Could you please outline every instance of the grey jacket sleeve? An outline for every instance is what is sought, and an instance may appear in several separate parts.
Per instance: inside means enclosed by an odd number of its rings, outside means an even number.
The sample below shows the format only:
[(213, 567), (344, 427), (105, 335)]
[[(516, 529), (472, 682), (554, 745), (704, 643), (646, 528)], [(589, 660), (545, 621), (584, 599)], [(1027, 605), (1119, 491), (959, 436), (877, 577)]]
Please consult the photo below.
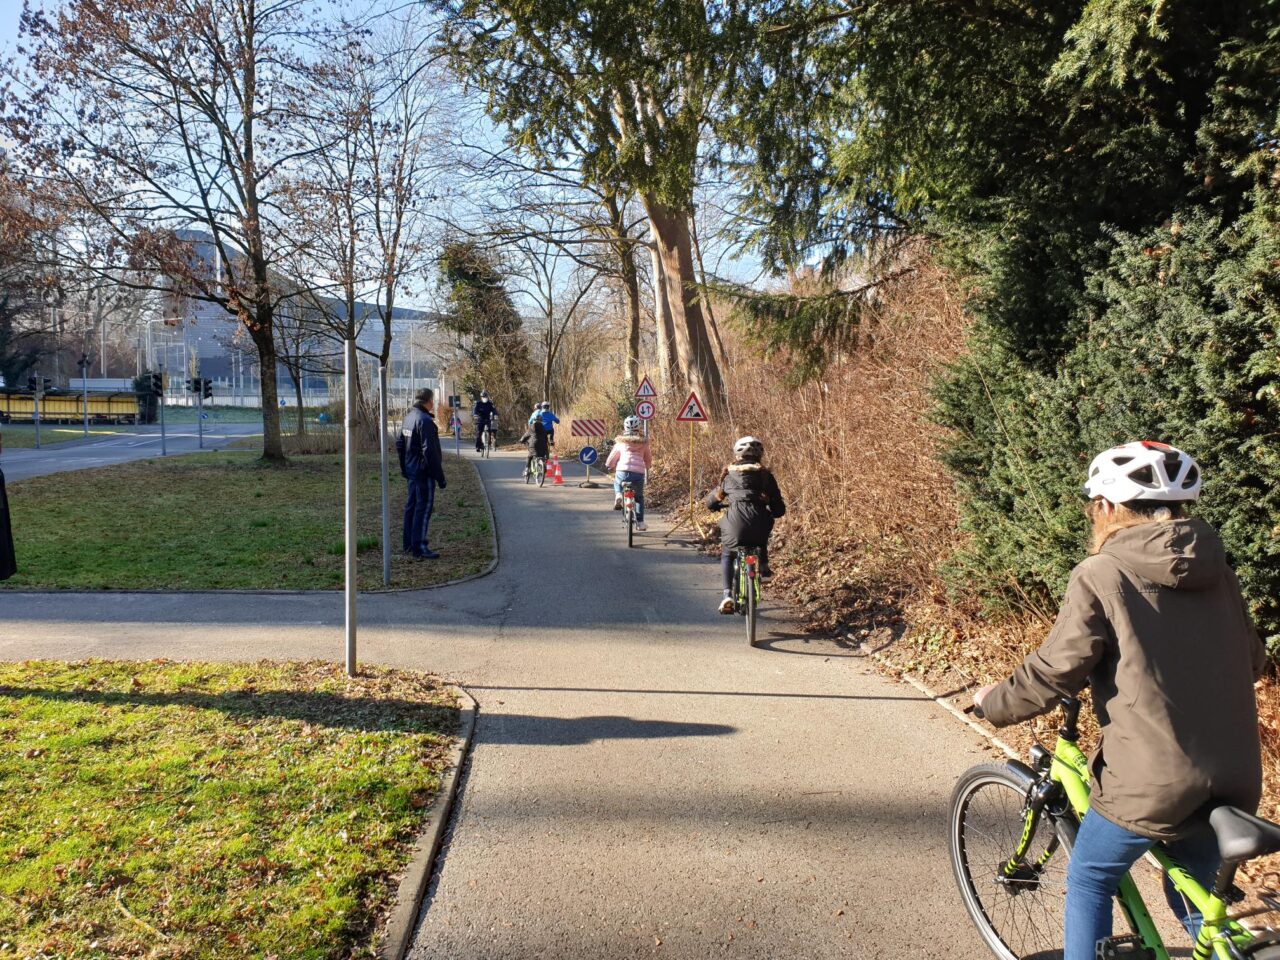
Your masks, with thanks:
[(1008, 680), (996, 687), (983, 701), (982, 708), (988, 719), (997, 726), (1006, 726), (1024, 721), (1051, 708), (1060, 697), (1076, 695), (1084, 688), (1092, 671), (1105, 654), (1110, 634), (1103, 605), (1078, 566), (1072, 575), (1054, 627), (1040, 648), (1028, 656)]

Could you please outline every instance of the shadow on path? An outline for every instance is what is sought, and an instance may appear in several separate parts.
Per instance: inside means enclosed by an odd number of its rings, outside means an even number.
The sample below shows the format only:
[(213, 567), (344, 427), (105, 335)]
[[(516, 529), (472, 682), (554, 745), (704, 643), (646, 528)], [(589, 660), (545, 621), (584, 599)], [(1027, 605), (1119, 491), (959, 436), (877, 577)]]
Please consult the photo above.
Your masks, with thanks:
[(651, 720), (639, 720), (624, 716), (610, 715), (569, 718), (516, 714), (482, 714), (477, 742), (484, 744), (565, 746), (574, 746), (609, 740), (662, 739), (721, 736), (735, 733), (738, 728), (722, 724)]
[(760, 691), (689, 690), (669, 689), (619, 688), (555, 686), (468, 685), (468, 691), (499, 691), (630, 694), (641, 695), (672, 695), (819, 700), (862, 701), (900, 701), (929, 702), (930, 698), (919, 695), (871, 695), (800, 693)]

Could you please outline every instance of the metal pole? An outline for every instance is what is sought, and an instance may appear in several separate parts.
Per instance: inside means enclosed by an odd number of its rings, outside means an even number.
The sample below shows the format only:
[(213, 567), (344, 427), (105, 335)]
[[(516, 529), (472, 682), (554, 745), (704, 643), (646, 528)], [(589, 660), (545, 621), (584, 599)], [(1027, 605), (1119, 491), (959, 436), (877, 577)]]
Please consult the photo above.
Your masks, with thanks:
[(160, 383), (161, 391), (158, 400), (160, 417), (162, 452), (162, 456), (167, 456), (167, 444), (165, 414), (165, 395), (164, 368), (162, 363), (160, 369)]
[(89, 435), (89, 421), (88, 398), (87, 373), (90, 365), (86, 362), (81, 368), (82, 376), (83, 400), (83, 433), (86, 440)]
[(390, 586), (391, 570), (391, 553), (390, 530), (388, 447), (387, 441), (388, 395), (388, 372), (386, 366), (380, 363), (378, 372), (379, 380), (379, 438), (383, 563), (383, 586)]
[(199, 449), (203, 449), (203, 384), (197, 381), (197, 411), (198, 433), (198, 445)]
[(37, 369), (35, 372), (35, 390), (33, 395), (35, 432), (35, 448), (40, 450), (41, 444), (40, 415), (40, 400), (43, 394), (43, 382)]
[(357, 360), (355, 339), (349, 335), (344, 342), (344, 418), (345, 518), (344, 525), (345, 547), (345, 578), (344, 589), (345, 611), (345, 663), (347, 676), (354, 677), (358, 675), (357, 643), (356, 484), (356, 370)]

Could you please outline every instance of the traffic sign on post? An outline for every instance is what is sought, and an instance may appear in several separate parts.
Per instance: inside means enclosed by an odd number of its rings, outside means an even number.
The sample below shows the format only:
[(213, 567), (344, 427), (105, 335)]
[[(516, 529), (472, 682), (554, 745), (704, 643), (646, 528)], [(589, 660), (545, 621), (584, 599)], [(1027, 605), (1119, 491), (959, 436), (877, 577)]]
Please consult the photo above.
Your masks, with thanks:
[(646, 375), (641, 382), (634, 395), (634, 399), (642, 399), (655, 398), (657, 393), (650, 378)]
[(643, 420), (647, 420), (652, 419), (655, 414), (656, 410), (654, 403), (649, 400), (641, 400), (636, 405), (635, 410), (636, 416)]
[[(593, 446), (587, 445), (580, 450), (578, 456), (579, 461), (586, 467), (586, 481), (578, 484), (580, 488), (597, 489), (600, 485), (592, 481), (591, 476), (591, 466), (597, 462), (599, 454), (598, 450)], [(575, 421), (575, 426), (578, 422), (579, 421)]]
[(708, 418), (702, 404), (695, 391), (691, 392), (676, 420), (683, 422), (707, 422)]

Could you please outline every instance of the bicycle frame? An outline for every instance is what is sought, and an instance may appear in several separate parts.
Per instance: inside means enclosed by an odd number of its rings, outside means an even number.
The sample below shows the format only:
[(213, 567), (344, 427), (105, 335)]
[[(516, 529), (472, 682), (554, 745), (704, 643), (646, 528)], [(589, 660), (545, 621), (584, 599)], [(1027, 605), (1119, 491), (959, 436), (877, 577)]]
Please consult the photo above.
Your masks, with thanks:
[[(1227, 915), (1227, 901), (1205, 888), (1158, 844), (1152, 847), (1151, 853), (1177, 890), (1203, 918), (1192, 956), (1193, 960), (1240, 960), (1239, 947), (1253, 942), (1253, 936)], [(1039, 747), (1038, 767), (1042, 773), (1047, 762), (1050, 782), (1060, 785), (1078, 822), (1089, 809), (1089, 766), (1087, 758), (1077, 745), (1074, 731), (1079, 705), (1069, 707), (1052, 756)], [(1170, 956), (1131, 874), (1122, 878), (1116, 897), (1133, 932), (1158, 960), (1170, 960)], [(1001, 868), (1001, 875), (1008, 881), (1023, 866), (1043, 810), (1053, 798), (1041, 778), (1028, 794), (1026, 821), (1017, 849)], [(1060, 843), (1055, 839), (1037, 861), (1032, 869), (1042, 868), (1056, 851)]]
[[(739, 547), (737, 551), (737, 577), (738, 593), (735, 606), (745, 604), (748, 594), (748, 590), (753, 590), (757, 606), (761, 598), (761, 586), (758, 568), (759, 564), (758, 554), (747, 548)], [(739, 610), (740, 614), (746, 610)]]

